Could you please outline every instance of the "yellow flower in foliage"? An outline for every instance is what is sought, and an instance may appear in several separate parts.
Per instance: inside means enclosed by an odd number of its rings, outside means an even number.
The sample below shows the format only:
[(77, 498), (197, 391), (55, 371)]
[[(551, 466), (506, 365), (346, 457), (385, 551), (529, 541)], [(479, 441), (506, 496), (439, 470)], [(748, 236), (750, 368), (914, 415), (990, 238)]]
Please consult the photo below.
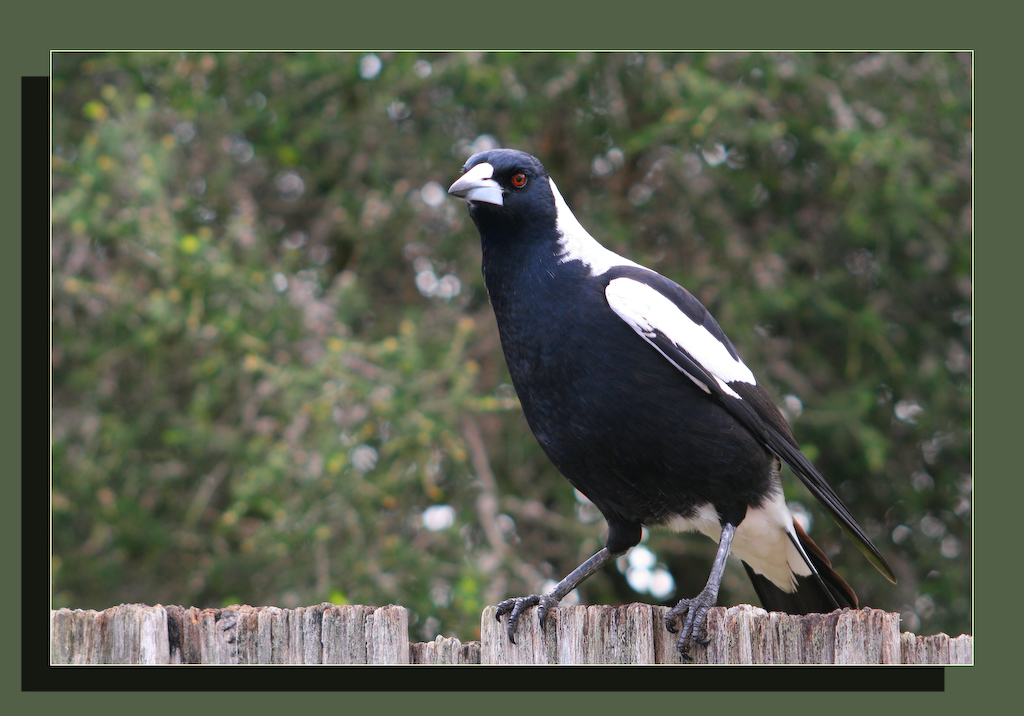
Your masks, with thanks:
[(200, 247), (200, 243), (197, 237), (190, 234), (181, 238), (179, 242), (179, 249), (184, 253), (190, 255), (196, 253)]
[(328, 350), (333, 353), (340, 353), (344, 349), (344, 345), (343, 341), (336, 337), (332, 336), (327, 338), (325, 343)]
[(94, 121), (103, 121), (108, 115), (107, 107), (102, 102), (95, 100), (86, 103), (83, 108), (83, 112), (86, 117), (87, 118)]

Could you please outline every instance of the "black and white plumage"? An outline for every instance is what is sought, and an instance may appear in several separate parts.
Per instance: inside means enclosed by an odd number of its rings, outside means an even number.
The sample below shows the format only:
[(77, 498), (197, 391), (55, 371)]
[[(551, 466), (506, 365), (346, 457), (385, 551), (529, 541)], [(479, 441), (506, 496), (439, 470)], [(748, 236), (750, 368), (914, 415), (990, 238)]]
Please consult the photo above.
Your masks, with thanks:
[(689, 292), (674, 282), (601, 246), (577, 221), (538, 159), (524, 152), (498, 148), (471, 156), (449, 193), (466, 201), (482, 240), (484, 277), (510, 373), (530, 427), (548, 456), (568, 480), (598, 507), (609, 524), (606, 546), (546, 594), (510, 599), (498, 606), (499, 617), (509, 613), (508, 633), (513, 640), (516, 623), (528, 606), (539, 605), (541, 622), (556, 603), (586, 578), (640, 541), (641, 525), (703, 532), (720, 544), (707, 586), (695, 599), (682, 599), (665, 620), (670, 631), (680, 631), (678, 646), (685, 656), (693, 639), (700, 640), (708, 608), (715, 605), (728, 552), (740, 557), (765, 609), (802, 614), (858, 605), (856, 595), (794, 520), (785, 503), (779, 478), (782, 460), (788, 464), (868, 558), (892, 582), (893, 573), (848, 510), (800, 450), (787, 423), (712, 316)]

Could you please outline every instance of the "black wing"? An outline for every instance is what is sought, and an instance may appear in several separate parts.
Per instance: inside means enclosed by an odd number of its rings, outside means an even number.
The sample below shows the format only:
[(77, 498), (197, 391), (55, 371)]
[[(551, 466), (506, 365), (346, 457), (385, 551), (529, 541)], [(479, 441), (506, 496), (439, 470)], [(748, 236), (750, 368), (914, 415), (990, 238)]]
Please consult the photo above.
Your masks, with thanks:
[(896, 581), (893, 572), (838, 496), (800, 450), (784, 417), (741, 360), (733, 346), (710, 313), (687, 291), (670, 280), (652, 271), (630, 267), (612, 271), (605, 293), (610, 307), (642, 337), (697, 385), (715, 399), (769, 449), (787, 463), (875, 567), (892, 582)]

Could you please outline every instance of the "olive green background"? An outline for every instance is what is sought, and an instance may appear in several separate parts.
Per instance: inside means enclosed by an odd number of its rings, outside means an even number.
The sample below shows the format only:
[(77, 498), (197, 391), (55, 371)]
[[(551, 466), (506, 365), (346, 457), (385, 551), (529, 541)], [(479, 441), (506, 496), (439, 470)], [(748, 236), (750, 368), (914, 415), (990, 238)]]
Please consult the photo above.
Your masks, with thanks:
[[(20, 74), (45, 74), (48, 48), (199, 47), (379, 48), (542, 47), (585, 48), (929, 48), (978, 50), (977, 95), (976, 281), (982, 336), (975, 353), (982, 357), (977, 390), (981, 429), (976, 430), (977, 476), (975, 633), (980, 639), (975, 669), (948, 669), (946, 695), (854, 695), (838, 698), (810, 694), (789, 700), (792, 707), (827, 699), (829, 711), (844, 713), (917, 707), (939, 712), (970, 707), (983, 691), (988, 699), (1014, 683), (1001, 677), (1011, 662), (1009, 644), (998, 644), (998, 636), (1009, 631), (994, 624), (1001, 610), (1016, 596), (1017, 576), (999, 573), (1017, 561), (1005, 559), (1020, 496), (1016, 465), (1017, 390), (1006, 387), (1018, 371), (1010, 338), (1018, 324), (1015, 268), (1020, 265), (1019, 226), (1008, 214), (1016, 208), (1019, 174), (1009, 160), (1019, 155), (1017, 136), (1019, 115), (1008, 106), (1018, 84), (1007, 19), (986, 12), (986, 3), (975, 3), (967, 17), (961, 5), (934, 3), (925, 11), (903, 11), (886, 2), (841, 6), (829, 17), (821, 6), (809, 3), (736, 4), (683, 8), (665, 3), (608, 4), (607, 13), (592, 3), (586, 13), (560, 11), (549, 3), (494, 6), (495, 17), (481, 4), (442, 8), (396, 2), (368, 18), (366, 12), (317, 2), (310, 11), (298, 3), (219, 11), (205, 4), (181, 3), (144, 17), (137, 5), (128, 3), (100, 3), (66, 9), (56, 4), (30, 11), (23, 8), (10, 12), (11, 37), (4, 48), (4, 87), (18, 98)], [(318, 706), (329, 708), (418, 708), (424, 703), (473, 708), (483, 699), (489, 708), (508, 714), (526, 708), (616, 711), (637, 706), (635, 694), (523, 694), (510, 697), (463, 695), (421, 697), (416, 694), (315, 696)], [(12, 239), (3, 283), (8, 333), (19, 336), (18, 296), (20, 257), (18, 240)], [(709, 707), (721, 701), (712, 695), (645, 694), (642, 709), (688, 708)], [(5, 502), (4, 542), (15, 566), (20, 539), (19, 499)], [(139, 697), (125, 696), (59, 697), (59, 701), (116, 712)], [(7, 455), (20, 455), (18, 401), (7, 400), (4, 413)], [(19, 179), (13, 162), (9, 163), (3, 199), (10, 215), (18, 216)], [(250, 699), (269, 712), (308, 703), (287, 694)], [(18, 101), (5, 116), (7, 157), (17, 156)], [(4, 395), (19, 395), (19, 357), (7, 352)], [(194, 700), (184, 693), (145, 707), (153, 713), (191, 707)], [(737, 694), (727, 700), (730, 710), (760, 702), (781, 703), (781, 697)], [(15, 652), (3, 684), (16, 690), (19, 661)], [(58, 700), (34, 694), (17, 698), (27, 705)], [(14, 593), (5, 603), (10, 614), (25, 608)], [(241, 696), (223, 697), (224, 707), (238, 708)], [(43, 632), (27, 617), (27, 634)], [(188, 680), (175, 673), (175, 691)], [(35, 307), (27, 307), (29, 317), (39, 320)]]

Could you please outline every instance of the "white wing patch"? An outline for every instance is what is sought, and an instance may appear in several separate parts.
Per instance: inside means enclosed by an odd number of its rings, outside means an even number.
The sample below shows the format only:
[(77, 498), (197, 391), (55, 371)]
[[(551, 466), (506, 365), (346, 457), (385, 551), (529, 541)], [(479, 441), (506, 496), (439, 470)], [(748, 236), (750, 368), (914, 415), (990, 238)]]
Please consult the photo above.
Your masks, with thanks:
[[(657, 331), (691, 356), (695, 362), (716, 380), (718, 388), (735, 398), (741, 398), (727, 383), (734, 382), (756, 384), (756, 379), (744, 363), (732, 356), (726, 346), (704, 327), (695, 323), (669, 299), (652, 287), (630, 278), (622, 277), (611, 281), (606, 289), (606, 298), (613, 311), (654, 347), (659, 348), (651, 340)], [(696, 384), (710, 394), (709, 387), (669, 359), (679, 369)]]
[(592, 276), (601, 275), (616, 266), (640, 266), (634, 262), (606, 248), (593, 238), (579, 222), (567, 205), (553, 181), (549, 179), (556, 206), (556, 227), (561, 237), (558, 242), (562, 250), (558, 258), (560, 263), (578, 260), (589, 266)]

